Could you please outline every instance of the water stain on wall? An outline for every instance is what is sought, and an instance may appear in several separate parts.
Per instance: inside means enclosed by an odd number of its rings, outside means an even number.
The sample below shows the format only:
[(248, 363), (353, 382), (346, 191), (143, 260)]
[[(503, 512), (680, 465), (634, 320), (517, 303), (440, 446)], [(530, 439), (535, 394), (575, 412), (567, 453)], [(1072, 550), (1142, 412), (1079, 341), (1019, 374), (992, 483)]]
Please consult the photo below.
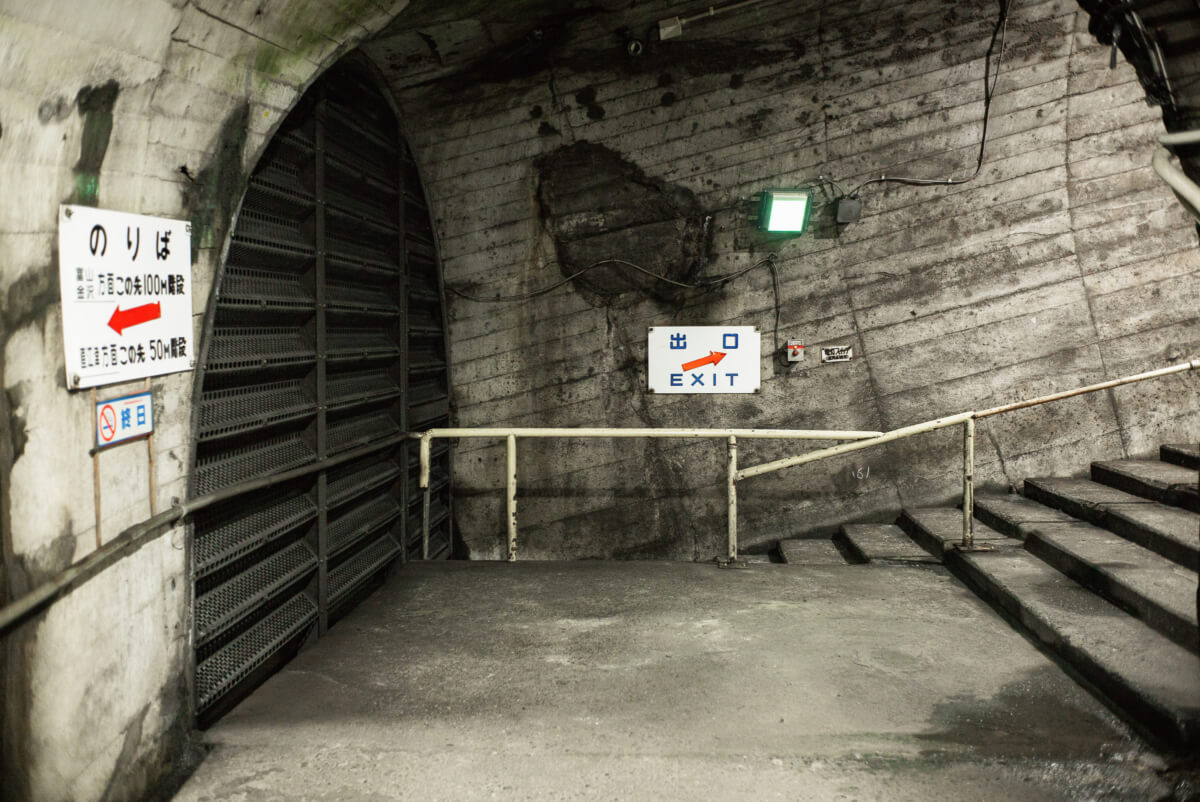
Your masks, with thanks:
[(114, 79), (96, 87), (84, 86), (76, 96), (76, 105), (84, 120), (79, 159), (74, 168), (76, 176), (76, 186), (73, 203), (82, 205), (97, 206), (99, 197), (99, 174), (109, 145), (113, 124), (113, 108), (119, 93), (119, 85)]

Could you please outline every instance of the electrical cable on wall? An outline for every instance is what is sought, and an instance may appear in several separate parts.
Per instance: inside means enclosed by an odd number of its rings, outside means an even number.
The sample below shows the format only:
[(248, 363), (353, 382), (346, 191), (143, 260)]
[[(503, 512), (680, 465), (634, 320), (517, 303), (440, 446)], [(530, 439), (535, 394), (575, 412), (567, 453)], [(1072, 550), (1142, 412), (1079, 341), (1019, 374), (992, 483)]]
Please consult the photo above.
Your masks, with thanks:
[(487, 298), (473, 295), (447, 286), (448, 291), (457, 296), (479, 303), (496, 303), (519, 302), (543, 295), (561, 287), (592, 270), (610, 264), (621, 265), (642, 273), (656, 280), (685, 289), (712, 289), (742, 276), (759, 267), (770, 264), (773, 270), (776, 255), (772, 253), (762, 260), (733, 273), (712, 277), (695, 282), (682, 282), (654, 272), (632, 262), (616, 258), (608, 258), (597, 261), (546, 287), (522, 294)]
[[(893, 176), (881, 175), (863, 182), (848, 194), (848, 198), (857, 198), (860, 191), (871, 184), (882, 183), (896, 183), (915, 186), (947, 186), (965, 184), (977, 177), (981, 171), (984, 157), (990, 119), (991, 103), (999, 78), (1004, 55), (1006, 41), (1007, 23), (1016, 0), (1006, 0), (1001, 8), (1000, 15), (994, 28), (989, 46), (985, 56), (984, 95), (984, 112), (978, 156), (975, 169), (970, 176), (963, 178), (932, 179), (901, 176)], [(992, 55), (997, 47), (997, 41), (999, 45), (994, 74), (992, 68)], [(821, 177), (820, 181), (826, 181), (837, 186), (832, 180)]]
[(478, 296), (447, 286), (447, 291), (456, 296), (478, 303), (509, 303), (525, 301), (546, 294), (567, 284), (588, 272), (602, 266), (613, 264), (629, 268), (662, 282), (685, 289), (712, 290), (724, 285), (760, 267), (767, 266), (771, 272), (774, 296), (774, 338), (775, 352), (779, 351), (778, 335), (781, 310), (780, 292), (776, 254), (770, 253), (767, 257), (743, 269), (727, 274), (708, 278), (695, 282), (682, 282), (654, 272), (627, 260), (615, 258), (604, 259), (593, 263), (548, 286), (530, 292), (514, 295), (487, 298)]

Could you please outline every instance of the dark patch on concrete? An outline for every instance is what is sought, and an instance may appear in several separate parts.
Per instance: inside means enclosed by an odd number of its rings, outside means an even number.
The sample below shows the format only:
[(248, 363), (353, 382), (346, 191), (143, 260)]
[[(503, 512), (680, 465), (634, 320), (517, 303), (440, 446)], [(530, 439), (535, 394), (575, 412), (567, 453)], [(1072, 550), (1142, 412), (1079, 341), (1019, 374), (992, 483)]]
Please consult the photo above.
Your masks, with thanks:
[[(773, 80), (772, 85), (774, 89), (779, 90), (790, 89), (805, 84), (810, 83), (816, 74), (816, 68), (810, 64), (802, 64), (794, 70), (777, 75)], [(852, 81), (847, 84), (852, 85)]]
[(196, 260), (200, 249), (220, 248), (230, 225), (233, 212), (246, 186), (247, 176), (243, 168), (243, 153), (246, 140), (250, 105), (243, 103), (229, 114), (222, 125), (212, 159), (187, 186), (185, 204), (192, 226), (192, 261)]
[(146, 716), (149, 711), (148, 703), (135, 716), (125, 730), (121, 749), (108, 784), (101, 796), (103, 800), (130, 798), (127, 785), (130, 779), (137, 758)]
[(530, 117), (533, 119), (540, 119), (543, 115), (544, 111), (542, 105), (534, 105), (530, 110)]
[(675, 104), (677, 97), (675, 93), (671, 92), (666, 92), (661, 96), (660, 105), (664, 107), (669, 107)]
[[(121, 752), (111, 770), (109, 782), (100, 799), (107, 801), (138, 799), (147, 802), (169, 802), (207, 755), (208, 747), (197, 740), (192, 728), (194, 717), (191, 705), (186, 640), (177, 628), (169, 645), (171, 660), (169, 679), (157, 693), (158, 718), (162, 729), (146, 734), (146, 717), (152, 705), (148, 704), (131, 719), (125, 730)], [(182, 615), (187, 595), (179, 594), (165, 603), (178, 606)]]
[(582, 107), (588, 106), (594, 103), (597, 95), (595, 87), (588, 85), (576, 92), (574, 96), (576, 103)]
[(752, 113), (742, 116), (737, 120), (737, 124), (748, 132), (751, 136), (759, 136), (763, 131), (769, 118), (774, 114), (774, 108), (762, 108)]
[(607, 559), (620, 560), (642, 560), (671, 559), (679, 549), (679, 538), (672, 536), (668, 536), (621, 548), (615, 549)]
[(539, 124), (538, 131), (539, 136), (552, 136), (561, 135), (561, 131), (549, 122), (544, 121)]
[(597, 120), (602, 119), (605, 115), (605, 109), (595, 102), (597, 94), (596, 89), (592, 86), (588, 85), (575, 93), (574, 97), (577, 104), (582, 108), (586, 108), (589, 119)]
[[(28, 773), (32, 760), (29, 754), (31, 706), (30, 695), (32, 648), (37, 629), (27, 624), (0, 640), (0, 744), (5, 744), (0, 750), (0, 797), (11, 799), (30, 799)], [(6, 603), (32, 590), (31, 580), (23, 563), (19, 561), (13, 547), (10, 511), (11, 469), (26, 445), (25, 423), (21, 418), (12, 414), (13, 406), (19, 406), (24, 390), (0, 393), (0, 420), (10, 421), (10, 435), (0, 439), (0, 603)], [(48, 311), (59, 302), (57, 255), (52, 244), (51, 261), (45, 268), (36, 268), (19, 277), (0, 300), (0, 388), (5, 387), (5, 346), (12, 333), (28, 325), (43, 321)], [(66, 538), (62, 536), (50, 545), (51, 559), (66, 567), (74, 550), (74, 538), (72, 534), (70, 552), (64, 557)], [(65, 378), (60, 372), (56, 380), (65, 388)]]
[(14, 801), (32, 799), (28, 774), (32, 765), (30, 728), (32, 696), (29, 690), (33, 673), (30, 664), (33, 647), (36, 637), (34, 629), (27, 625), (0, 639), (0, 689), (4, 693), (0, 698), (0, 758), (0, 776), (5, 780), (0, 786), (0, 798)]
[(97, 206), (99, 194), (99, 175), (111, 136), (113, 121), (113, 108), (119, 93), (119, 85), (114, 79), (98, 87), (84, 86), (76, 96), (76, 105), (84, 120), (79, 159), (75, 166), (76, 184), (73, 202), (82, 205)]
[(725, 73), (744, 73), (755, 68), (776, 65), (783, 59), (797, 59), (805, 55), (805, 45), (797, 40), (790, 40), (785, 43), (763, 43), (721, 38), (717, 39), (696, 39), (680, 38), (662, 42), (650, 42), (642, 55), (637, 59), (613, 60), (609, 51), (597, 50), (558, 55), (554, 58), (556, 67), (567, 66), (583, 72), (608, 71), (618, 68), (630, 74), (674, 74), (680, 72), (692, 77)]
[(931, 731), (915, 736), (919, 740), (938, 745), (937, 750), (969, 748), (973, 754), (983, 757), (1006, 758), (1088, 758), (1121, 739), (1121, 728), (1115, 721), (1075, 706), (1068, 701), (1074, 688), (1071, 680), (1052, 664), (1030, 673), (1028, 678), (1003, 685), (991, 698), (953, 697), (936, 705), (931, 718)]
[(422, 31), (417, 31), (417, 35), (421, 38), (428, 48), (431, 55), (441, 63), (442, 59), (435, 39), (430, 35)]
[(658, 87), (663, 88), (670, 86), (674, 83), (674, 77), (669, 73), (664, 73), (659, 75), (658, 80)]
[(43, 124), (47, 124), (54, 120), (60, 121), (66, 119), (73, 109), (72, 103), (64, 96), (59, 96), (56, 98), (48, 99), (39, 104), (38, 111), (38, 119)]
[(121, 751), (101, 800), (141, 799), (147, 802), (169, 802), (207, 755), (208, 748), (194, 738), (191, 727), (192, 713), (189, 708), (190, 693), (188, 689), (183, 649), (177, 651), (178, 658), (171, 670), (175, 680), (166, 684), (159, 694), (160, 717), (168, 723), (165, 730), (147, 739), (142, 748), (148, 704), (137, 714), (126, 728)]
[[(539, 215), (554, 240), (561, 271), (565, 277), (604, 259), (622, 258), (639, 263), (645, 269), (683, 283), (693, 280), (705, 262), (713, 232), (704, 225), (705, 213), (692, 191), (646, 176), (642, 169), (613, 150), (584, 140), (558, 149), (537, 159)], [(610, 305), (620, 294), (634, 291), (666, 302), (678, 298), (681, 290), (621, 265), (601, 265), (572, 282), (595, 306)]]
[(23, 454), (25, 445), (27, 441), (27, 431), (25, 418), (15, 411), (22, 406), (23, 387), (19, 385), (11, 390), (6, 390), (7, 397), (10, 442), (11, 446), (11, 459), (14, 464)]
[(729, 89), (740, 89), (744, 84), (744, 75), (741, 73), (734, 73), (730, 76), (729, 85)]
[(749, 401), (745, 401), (738, 404), (736, 413), (737, 419), (746, 420), (757, 420), (762, 413), (762, 409), (756, 403)]
[(60, 533), (50, 541), (35, 550), (21, 554), (14, 554), (8, 562), (6, 580), (14, 597), (18, 597), (36, 588), (69, 567), (73, 561), (76, 545), (76, 535), (71, 521), (67, 520)]
[[(485, 91), (482, 87), (531, 79), (557, 65), (559, 49), (568, 40), (569, 26), (575, 20), (592, 12), (585, 7), (565, 11), (554, 16), (533, 21), (526, 19), (505, 19), (502, 25), (498, 25), (492, 30), (503, 31), (504, 39), (483, 56), (458, 73), (431, 82), (440, 89), (477, 95)], [(491, 13), (499, 5), (494, 5), (489, 9), (481, 9), (481, 14)], [(464, 11), (457, 18), (466, 20), (470, 16)], [(500, 13), (512, 15), (506, 10)], [(435, 44), (431, 48), (436, 55)], [(523, 23), (528, 27), (518, 28)]]
[(59, 290), (56, 264), (49, 264), (43, 268), (37, 268), (24, 274), (11, 285), (0, 310), (0, 345), (7, 341), (7, 337), (12, 333), (30, 323), (40, 320), (48, 310), (59, 303)]

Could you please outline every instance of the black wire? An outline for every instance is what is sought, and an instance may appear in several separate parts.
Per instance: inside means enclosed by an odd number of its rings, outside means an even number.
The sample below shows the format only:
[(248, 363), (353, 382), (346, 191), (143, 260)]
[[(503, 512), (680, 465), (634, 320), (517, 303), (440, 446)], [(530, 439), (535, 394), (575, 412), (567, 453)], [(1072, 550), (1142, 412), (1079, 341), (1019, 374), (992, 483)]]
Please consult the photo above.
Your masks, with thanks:
[(609, 264), (617, 264), (633, 269), (659, 281), (686, 289), (712, 289), (729, 282), (765, 264), (771, 264), (774, 271), (775, 254), (769, 254), (767, 258), (734, 273), (712, 277), (693, 283), (681, 282), (666, 276), (656, 273), (627, 260), (612, 258), (600, 260), (589, 265), (553, 284), (524, 294), (486, 298), (469, 294), (451, 287), (446, 287), (449, 292), (465, 299), (481, 303), (501, 303), (525, 301), (553, 291), (594, 269)]
[[(896, 183), (918, 186), (940, 185), (944, 186), (964, 184), (976, 178), (981, 171), (983, 162), (990, 118), (991, 102), (999, 77), (1004, 55), (1008, 17), (1015, 0), (1006, 0), (996, 24), (985, 58), (984, 95), (984, 110), (979, 151), (975, 170), (969, 177), (958, 179), (930, 179), (907, 177), (890, 177), (885, 175), (864, 181), (849, 196), (856, 197), (863, 188), (874, 183)], [(992, 55), (996, 48), (999, 39), (999, 50), (994, 75), (992, 73)]]
[(779, 336), (779, 329), (781, 309), (780, 290), (778, 272), (774, 254), (770, 254), (766, 260), (770, 270), (772, 279), (774, 296), (774, 322), (773, 339), (774, 349), (773, 353), (780, 353)]
[(840, 184), (833, 179), (822, 175), (818, 176), (817, 183), (818, 185), (823, 184), (827, 184), (833, 187), (843, 196), (847, 195)]
[(776, 254), (770, 252), (766, 258), (733, 273), (711, 277), (695, 283), (680, 282), (649, 270), (626, 260), (612, 258), (598, 261), (549, 286), (525, 294), (510, 296), (498, 296), (494, 298), (481, 298), (450, 287), (445, 288), (451, 293), (468, 300), (481, 303), (523, 301), (548, 293), (558, 288), (593, 269), (608, 264), (617, 264), (631, 268), (665, 283), (689, 289), (711, 290), (724, 285), (764, 265), (768, 266), (772, 277), (774, 304), (774, 320), (773, 335), (774, 353), (780, 353), (779, 334), (781, 311), (781, 295)]

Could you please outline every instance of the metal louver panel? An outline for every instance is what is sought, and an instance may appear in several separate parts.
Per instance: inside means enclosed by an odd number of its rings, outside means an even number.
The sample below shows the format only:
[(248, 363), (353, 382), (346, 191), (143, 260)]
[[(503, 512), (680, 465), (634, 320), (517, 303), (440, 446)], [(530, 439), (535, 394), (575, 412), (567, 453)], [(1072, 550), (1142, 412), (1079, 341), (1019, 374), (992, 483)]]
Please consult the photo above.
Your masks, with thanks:
[[(356, 602), (395, 560), (423, 557), (415, 446), (410, 448), (404, 432), (449, 422), (449, 380), (440, 265), (423, 187), (390, 103), (354, 56), (323, 75), (285, 120), (250, 179), (208, 319), (195, 424), (196, 443), (191, 493), (200, 495), (307, 467), (315, 469), (265, 490), (238, 495), (198, 515), (194, 523), (194, 604), (197, 712), (202, 726), (211, 722)], [(428, 557), (451, 555), (449, 447), (443, 444), (433, 452), (434, 521)]]

